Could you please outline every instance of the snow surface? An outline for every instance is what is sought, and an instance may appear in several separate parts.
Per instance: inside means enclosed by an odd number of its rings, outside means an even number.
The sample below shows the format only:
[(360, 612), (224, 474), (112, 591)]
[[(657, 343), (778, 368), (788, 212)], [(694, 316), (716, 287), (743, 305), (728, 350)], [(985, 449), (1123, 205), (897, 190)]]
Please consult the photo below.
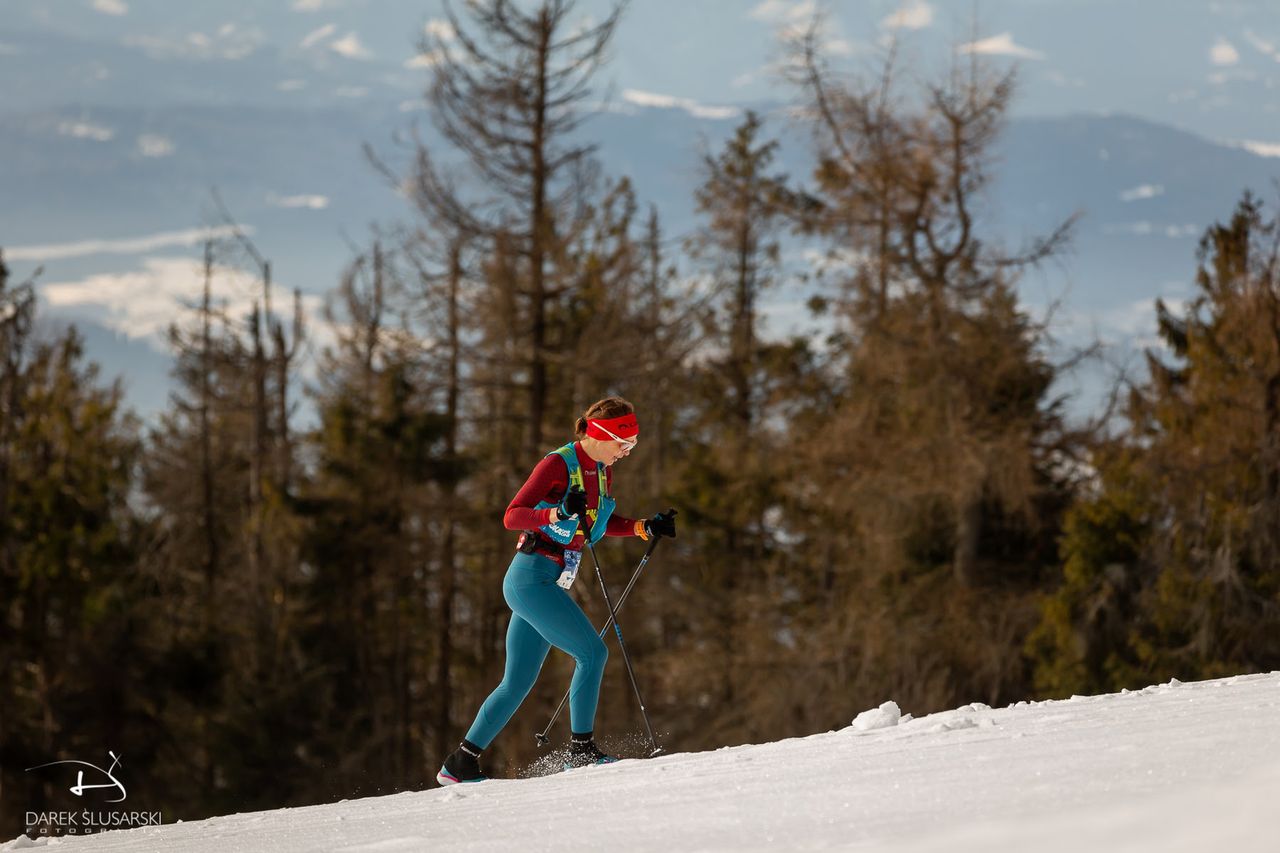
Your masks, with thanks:
[(885, 728), (897, 725), (901, 720), (902, 715), (899, 707), (896, 702), (888, 701), (876, 708), (861, 712), (853, 720), (852, 727), (859, 732), (864, 732), (876, 729)]
[(1280, 672), (1187, 684), (1173, 682), (1137, 691), (992, 709), (979, 703), (913, 720), (890, 701), (857, 717), (869, 725), (772, 743), (630, 761), (534, 779), (500, 780), (308, 807), (232, 815), (194, 822), (59, 839), (13, 839), (0, 850), (52, 847), (72, 853), (93, 851), (247, 853), (545, 850), (743, 850), (840, 849), (990, 853), (994, 851), (1280, 851)]

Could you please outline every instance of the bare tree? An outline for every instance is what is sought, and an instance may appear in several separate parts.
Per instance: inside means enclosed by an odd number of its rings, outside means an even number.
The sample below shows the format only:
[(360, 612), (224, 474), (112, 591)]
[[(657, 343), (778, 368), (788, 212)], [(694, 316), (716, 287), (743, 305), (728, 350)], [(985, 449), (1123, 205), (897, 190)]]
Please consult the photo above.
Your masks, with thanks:
[(572, 139), (591, 94), (591, 78), (604, 58), (622, 10), (619, 5), (598, 25), (572, 19), (574, 4), (565, 0), (548, 0), (526, 13), (507, 0), (485, 0), (467, 4), (467, 22), (446, 4), (450, 32), (435, 34), (422, 49), (436, 61), (428, 97), (436, 127), (453, 149), (452, 156), (419, 147), (413, 186), (414, 197), (430, 219), (511, 256), (510, 275), (493, 282), (510, 288), (517, 304), (514, 332), (527, 395), (526, 449), (532, 454), (540, 451), (550, 388), (549, 342), (554, 336), (553, 306), (573, 283), (566, 248), (586, 226), (597, 176), (592, 146)]
[(913, 88), (899, 80), (892, 46), (876, 73), (838, 76), (819, 54), (821, 21), (797, 40), (792, 68), (803, 92), (817, 157), (812, 190), (794, 210), (797, 223), (828, 242), (839, 333), (835, 400), (822, 422), (823, 440), (810, 460), (841, 488), (814, 492), (807, 508), (831, 529), (826, 594), (849, 604), (832, 613), (824, 651), (854, 671), (842, 674), (870, 690), (895, 690), (933, 708), (966, 694), (1005, 699), (1026, 689), (1018, 651), (1034, 616), (1035, 561), (1012, 559), (1002, 541), (1014, 539), (1051, 556), (1057, 489), (1049, 453), (1062, 434), (1060, 402), (1048, 394), (1056, 369), (1046, 356), (1046, 332), (1019, 305), (1015, 285), (1021, 271), (1054, 257), (1068, 241), (1074, 217), (1019, 250), (1009, 251), (983, 232), (980, 216), (992, 178), (992, 157), (1015, 87), (1015, 71), (993, 72), (975, 55), (957, 58), (948, 72)]
[[(862, 351), (852, 369), (873, 371), (891, 385), (908, 370), (921, 394), (913, 431), (923, 441), (911, 447), (911, 456), (923, 467), (918, 482), (948, 504), (953, 522), (953, 569), (960, 584), (973, 582), (983, 499), (996, 498), (1013, 510), (1025, 505), (1034, 489), (1030, 455), (1006, 451), (1041, 428), (1043, 383), (1033, 377), (1042, 330), (1017, 311), (1012, 287), (1018, 271), (1059, 253), (1069, 237), (1074, 217), (1018, 253), (1010, 254), (980, 236), (974, 218), (991, 178), (990, 158), (1014, 89), (1014, 71), (992, 74), (975, 56), (956, 64), (943, 80), (925, 85), (918, 103), (904, 97), (894, 75), (894, 52), (890, 50), (877, 78), (836, 84), (817, 51), (818, 23), (797, 44), (800, 79), (808, 97), (819, 154), (816, 176), (818, 204), (807, 206), (803, 219), (812, 230), (827, 235), (837, 247), (855, 258), (839, 295)], [(962, 347), (999, 313), (1006, 314), (1007, 346)], [(992, 406), (1002, 379), (1031, 391), (1041, 387), (1019, 411)], [(917, 406), (898, 395), (906, 407)]]

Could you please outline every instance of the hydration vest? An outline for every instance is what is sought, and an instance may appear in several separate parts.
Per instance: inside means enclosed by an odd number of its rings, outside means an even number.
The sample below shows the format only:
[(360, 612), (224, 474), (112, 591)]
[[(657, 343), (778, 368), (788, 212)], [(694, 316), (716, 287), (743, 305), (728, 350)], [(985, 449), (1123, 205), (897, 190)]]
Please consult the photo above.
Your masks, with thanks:
[[(588, 542), (593, 544), (605, 535), (608, 522), (616, 503), (609, 494), (607, 470), (603, 464), (597, 462), (598, 490), (598, 507), (586, 510), (586, 514), (591, 523)], [(579, 518), (568, 518), (538, 528), (548, 538), (562, 546), (569, 546), (579, 532)], [(574, 445), (570, 443), (552, 452), (548, 456), (558, 454), (565, 460), (568, 470), (569, 489), (585, 490), (583, 474)], [(559, 504), (543, 500), (536, 505), (535, 509), (548, 509)]]

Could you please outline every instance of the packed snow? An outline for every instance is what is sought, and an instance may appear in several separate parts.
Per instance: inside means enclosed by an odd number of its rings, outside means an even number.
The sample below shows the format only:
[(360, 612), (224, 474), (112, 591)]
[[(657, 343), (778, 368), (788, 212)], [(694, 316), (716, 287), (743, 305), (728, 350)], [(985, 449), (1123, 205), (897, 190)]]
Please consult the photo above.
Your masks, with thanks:
[(225, 816), (201, 821), (60, 839), (13, 839), (1, 851), (45, 846), (83, 853), (257, 853), (518, 850), (741, 850), (840, 849), (990, 853), (994, 851), (1278, 851), (1280, 842), (1280, 672), (1187, 684), (1176, 682), (1118, 694), (990, 708), (980, 702), (912, 720), (892, 700), (860, 714), (842, 730), (772, 743), (628, 761), (540, 778), (501, 780), (309, 807)]
[(853, 720), (852, 727), (858, 731), (863, 732), (898, 725), (902, 718), (900, 709), (896, 702), (888, 701), (876, 708), (861, 712)]

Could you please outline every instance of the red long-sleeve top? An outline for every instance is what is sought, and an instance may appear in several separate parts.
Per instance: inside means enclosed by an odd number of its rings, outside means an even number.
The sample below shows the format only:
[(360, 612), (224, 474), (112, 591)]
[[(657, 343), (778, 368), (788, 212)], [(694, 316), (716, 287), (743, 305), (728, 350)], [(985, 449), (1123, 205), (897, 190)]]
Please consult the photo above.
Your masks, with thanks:
[[(569, 480), (566, 462), (559, 454), (551, 454), (540, 460), (524, 484), (515, 495), (504, 514), (504, 526), (510, 530), (535, 530), (550, 523), (551, 509), (535, 509), (536, 505), (543, 500), (558, 505), (569, 489)], [(599, 490), (596, 463), (583, 449), (580, 442), (575, 442), (574, 447), (582, 473), (588, 509), (596, 509), (599, 505)], [(606, 525), (606, 536), (635, 536), (635, 520), (618, 515), (615, 511)], [(575, 535), (573, 542), (565, 547), (570, 550), (581, 550), (583, 538)], [(606, 468), (606, 480), (612, 490), (612, 468)], [(561, 557), (557, 562), (564, 564)]]

